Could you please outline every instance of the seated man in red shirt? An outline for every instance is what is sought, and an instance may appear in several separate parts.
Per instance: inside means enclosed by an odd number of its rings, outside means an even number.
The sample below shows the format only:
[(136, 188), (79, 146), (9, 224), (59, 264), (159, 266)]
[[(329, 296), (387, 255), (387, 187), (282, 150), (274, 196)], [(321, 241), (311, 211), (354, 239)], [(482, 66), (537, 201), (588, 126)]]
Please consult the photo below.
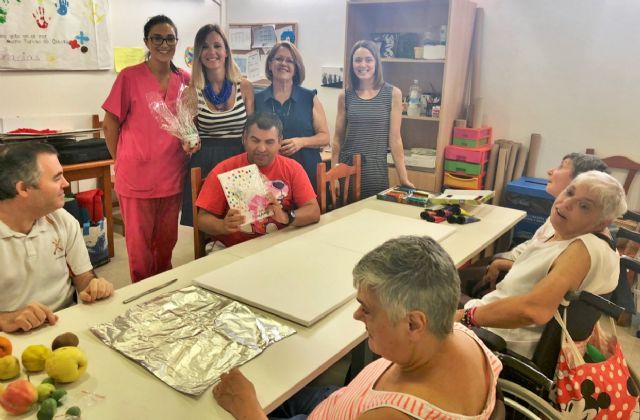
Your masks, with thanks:
[[(198, 221), (200, 230), (212, 235), (228, 247), (260, 236), (288, 225), (303, 226), (317, 222), (320, 217), (320, 211), (314, 190), (306, 173), (301, 165), (294, 160), (280, 155), (279, 151), (282, 139), (282, 123), (277, 116), (267, 113), (257, 113), (247, 119), (243, 136), (243, 142), (246, 152), (221, 162), (209, 173), (195, 204), (199, 208)], [(238, 209), (230, 208), (217, 175), (252, 164), (256, 164), (265, 181), (270, 201), (269, 207), (273, 212), (273, 216), (250, 224), (245, 224), (245, 218)]]

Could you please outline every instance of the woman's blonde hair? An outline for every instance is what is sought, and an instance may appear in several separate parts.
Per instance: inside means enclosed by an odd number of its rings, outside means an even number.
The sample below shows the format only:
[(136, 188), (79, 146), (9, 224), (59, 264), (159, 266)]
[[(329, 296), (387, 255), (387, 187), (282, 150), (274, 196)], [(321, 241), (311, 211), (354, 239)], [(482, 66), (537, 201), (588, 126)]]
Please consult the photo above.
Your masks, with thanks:
[(192, 68), (192, 72), (191, 85), (197, 89), (203, 89), (205, 85), (206, 73), (202, 65), (200, 58), (207, 36), (215, 31), (222, 39), (225, 47), (226, 54), (225, 65), (225, 77), (232, 82), (236, 82), (240, 81), (242, 77), (239, 69), (233, 58), (226, 36), (218, 24), (207, 24), (200, 28), (195, 36), (194, 45), (194, 56)]
[(269, 81), (273, 81), (273, 74), (270, 68), (270, 65), (280, 48), (285, 48), (289, 50), (294, 61), (295, 71), (293, 79), (293, 83), (300, 86), (305, 79), (305, 68), (303, 60), (299, 51), (295, 46), (295, 45), (287, 41), (283, 41), (275, 44), (267, 56), (265, 67), (265, 75)]

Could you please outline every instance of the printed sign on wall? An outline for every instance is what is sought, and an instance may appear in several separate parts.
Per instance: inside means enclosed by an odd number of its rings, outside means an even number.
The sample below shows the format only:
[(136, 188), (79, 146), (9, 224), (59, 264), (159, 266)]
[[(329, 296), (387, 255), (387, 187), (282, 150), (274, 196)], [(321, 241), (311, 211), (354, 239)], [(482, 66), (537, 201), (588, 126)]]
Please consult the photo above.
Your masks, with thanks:
[(5, 69), (34, 70), (87, 70), (108, 69), (112, 67), (112, 59), (107, 19), (109, 8), (109, 0), (0, 0), (0, 68)]

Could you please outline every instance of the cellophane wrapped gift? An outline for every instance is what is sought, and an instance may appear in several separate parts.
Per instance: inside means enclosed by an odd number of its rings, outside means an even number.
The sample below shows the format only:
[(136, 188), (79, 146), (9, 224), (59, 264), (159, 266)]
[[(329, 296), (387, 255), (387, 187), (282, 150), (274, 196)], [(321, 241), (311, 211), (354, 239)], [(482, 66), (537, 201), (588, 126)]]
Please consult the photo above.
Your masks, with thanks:
[(191, 105), (193, 100), (188, 93), (187, 87), (183, 85), (180, 89), (176, 102), (175, 113), (170, 109), (158, 92), (149, 92), (147, 95), (148, 104), (152, 114), (159, 124), (161, 128), (179, 139), (193, 148), (197, 146), (200, 142), (199, 134), (195, 125), (194, 118), (197, 112), (197, 108)]

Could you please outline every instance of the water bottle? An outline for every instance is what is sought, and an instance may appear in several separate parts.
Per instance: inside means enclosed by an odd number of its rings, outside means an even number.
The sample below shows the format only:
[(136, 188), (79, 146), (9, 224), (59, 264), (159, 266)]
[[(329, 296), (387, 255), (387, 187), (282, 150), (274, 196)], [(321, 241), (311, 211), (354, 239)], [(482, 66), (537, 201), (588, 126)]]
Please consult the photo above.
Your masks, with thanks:
[(409, 89), (409, 99), (407, 111), (407, 115), (410, 116), (416, 117), (420, 115), (420, 100), (421, 92), (420, 87), (418, 83), (418, 80), (414, 80), (412, 84)]

